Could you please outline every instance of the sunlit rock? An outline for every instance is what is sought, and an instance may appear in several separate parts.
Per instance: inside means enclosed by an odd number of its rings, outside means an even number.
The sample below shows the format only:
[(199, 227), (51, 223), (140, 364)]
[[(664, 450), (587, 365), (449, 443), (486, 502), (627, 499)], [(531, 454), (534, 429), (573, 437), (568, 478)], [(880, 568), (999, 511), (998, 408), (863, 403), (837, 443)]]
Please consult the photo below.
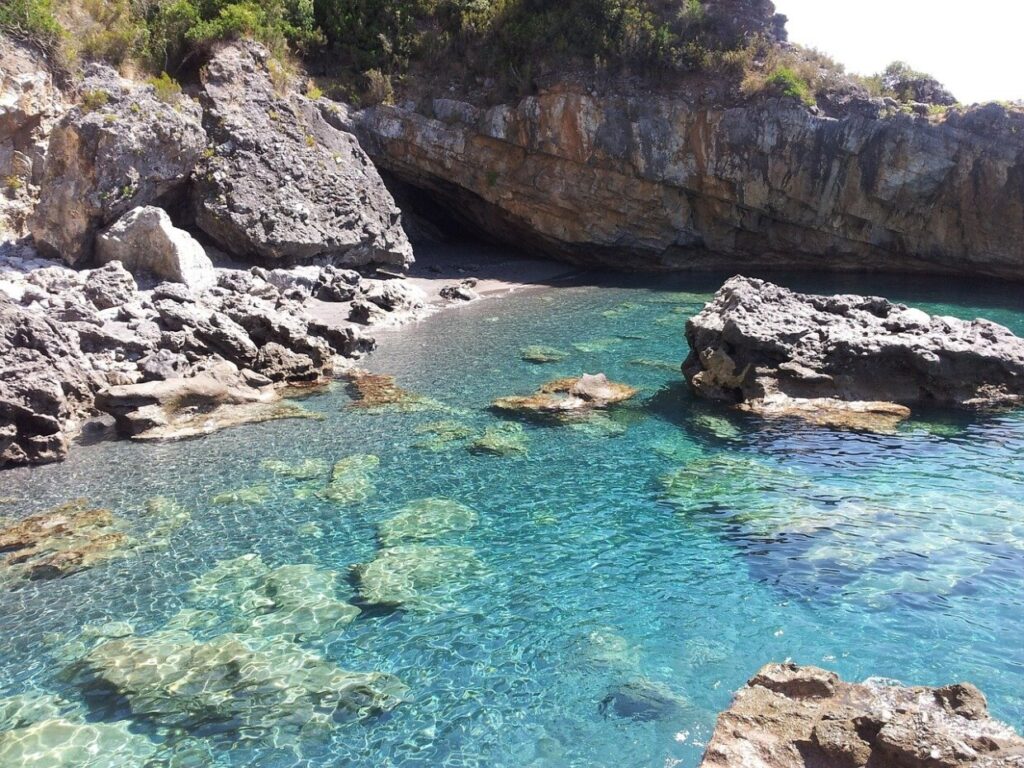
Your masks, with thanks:
[(148, 499), (145, 504), (147, 521), (153, 525), (146, 533), (145, 537), (151, 548), (163, 548), (169, 546), (171, 536), (190, 522), (193, 512), (169, 497), (159, 496)]
[(323, 498), (341, 504), (355, 504), (364, 502), (375, 494), (374, 476), (380, 464), (379, 457), (369, 454), (356, 454), (340, 460), (334, 466), (330, 483), (322, 493)]
[(157, 752), (158, 746), (143, 736), (132, 733), (125, 722), (113, 724), (75, 722), (61, 717), (38, 722), (22, 728), (0, 732), (0, 765), (23, 768), (125, 768), (129, 766), (143, 766)]
[(201, 643), (185, 632), (163, 631), (152, 635), (107, 641), (94, 648), (76, 668), (82, 685), (103, 684), (125, 700), (134, 715), (167, 727), (194, 728), (211, 722), (252, 736), (277, 730), (295, 731), (314, 719), (327, 722), (338, 716), (361, 718), (393, 709), (405, 698), (408, 689), (394, 676), (379, 672), (361, 673), (346, 671), (293, 643), (225, 634)]
[(432, 608), (445, 606), (453, 601), (467, 578), (479, 571), (480, 565), (472, 548), (447, 546), (405, 545), (380, 550), (373, 561), (354, 567), (362, 597), (367, 603), (415, 608)]
[(492, 405), (498, 410), (527, 415), (555, 415), (580, 412), (606, 408), (634, 397), (637, 390), (627, 385), (609, 381), (604, 374), (590, 375), (585, 373), (583, 376), (558, 379), (545, 384), (533, 395), (504, 397), (495, 400)]
[(0, 530), (0, 582), (22, 579), (31, 580), (61, 578), (89, 568), (104, 561), (124, 555), (130, 545), (130, 540), (121, 523), (109, 510), (89, 507), (87, 500), (79, 499), (56, 507), (46, 512), (13, 522)]
[(399, 386), (394, 376), (370, 373), (363, 371), (355, 370), (347, 373), (347, 379), (353, 400), (350, 407), (373, 412), (412, 412), (438, 410), (447, 410), (446, 406), (438, 401), (409, 391)]
[(399, 510), (393, 517), (378, 526), (378, 536), (383, 547), (391, 547), (403, 542), (427, 540), (441, 537), (449, 533), (466, 531), (477, 525), (479, 517), (476, 511), (465, 505), (449, 499), (429, 498), (412, 502)]
[(721, 440), (731, 440), (738, 439), (742, 434), (739, 428), (725, 417), (704, 414), (695, 417), (693, 420), (694, 424), (704, 431)]
[(555, 348), (539, 345), (525, 347), (521, 351), (521, 359), (526, 362), (541, 364), (560, 362), (568, 357), (569, 353), (563, 351)]
[(513, 423), (504, 423), (487, 427), (482, 435), (475, 439), (469, 448), (475, 453), (491, 454), (501, 456), (525, 456), (528, 452), (529, 441), (524, 428), (521, 424)]
[(237, 504), (260, 505), (272, 498), (272, 490), (266, 485), (258, 484), (242, 488), (222, 492), (212, 497), (211, 501), (212, 505), (233, 505)]

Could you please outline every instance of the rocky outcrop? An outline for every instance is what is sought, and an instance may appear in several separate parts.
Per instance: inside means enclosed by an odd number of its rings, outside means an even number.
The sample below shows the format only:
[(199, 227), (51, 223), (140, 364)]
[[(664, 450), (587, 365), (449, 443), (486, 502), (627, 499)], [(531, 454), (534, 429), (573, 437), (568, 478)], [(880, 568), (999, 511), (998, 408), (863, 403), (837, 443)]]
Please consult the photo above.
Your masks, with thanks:
[(412, 251), (401, 225), (400, 214), (378, 174), (353, 135), (336, 128), (325, 119), (326, 104), (315, 103), (296, 93), (280, 95), (270, 77), (267, 51), (254, 43), (234, 43), (221, 48), (203, 70), (203, 102), (206, 123), (215, 151), (196, 175), (192, 196), (196, 224), (223, 249), (241, 258), (272, 266), (317, 261), (349, 266), (375, 263), (404, 268), (412, 261)]
[[(339, 282), (349, 287), (352, 296), (362, 291), (362, 277), (327, 267), (287, 278), (287, 271), (215, 269), (217, 284), (200, 293), (181, 283), (162, 282), (151, 288), (140, 288), (131, 274), (116, 260), (94, 270), (79, 271), (42, 260), (0, 259), (0, 432), (0, 467), (61, 460), (84, 420), (102, 410), (113, 415), (122, 434), (153, 439), (203, 434), (232, 424), (312, 415), (295, 405), (280, 401), (282, 388), (318, 384), (333, 372), (338, 356), (357, 357), (372, 347), (374, 342), (345, 320), (312, 317), (307, 310), (313, 305), (346, 317), (350, 303), (334, 301), (330, 290), (340, 294)], [(315, 290), (332, 302), (311, 299)], [(371, 281), (368, 290), (378, 291), (377, 281)]]
[(694, 392), (704, 398), (739, 404), (744, 408), (767, 415), (799, 415), (828, 412), (885, 411), (889, 404), (975, 407), (1024, 404), (1024, 341), (1003, 327), (983, 319), (966, 321), (951, 317), (935, 316), (881, 298), (850, 295), (824, 296), (802, 295), (762, 280), (737, 277), (729, 280), (699, 314), (687, 323), (686, 337), (691, 350), (682, 368)]
[(542, 385), (536, 393), (528, 396), (514, 396), (499, 398), (491, 404), (496, 410), (528, 415), (569, 416), (575, 414), (584, 414), (629, 400), (636, 395), (637, 390), (630, 386), (608, 380), (605, 374), (585, 374), (581, 376), (557, 379)]
[(39, 202), (28, 225), (41, 253), (73, 265), (87, 265), (92, 261), (95, 233), (135, 207), (181, 196), (206, 143), (199, 105), (182, 95), (170, 103), (158, 99), (154, 87), (123, 79), (112, 69), (99, 65), (89, 65), (81, 88), (80, 103), (65, 115), (51, 132)]
[(0, 468), (9, 465), (52, 462), (63, 458), (79, 422), (88, 411), (96, 382), (84, 360), (75, 334), (46, 313), (33, 312), (17, 304), (0, 291)]
[(520, 101), (486, 108), (442, 98), (372, 108), (353, 117), (363, 145), (381, 168), (440, 204), (457, 222), (495, 240), (512, 243), (576, 263), (628, 270), (669, 270), (779, 266), (842, 270), (859, 269), (995, 275), (1024, 279), (1024, 109), (995, 105), (950, 110), (939, 116), (905, 114), (893, 100), (843, 99), (831, 117), (789, 99), (735, 100), (714, 87), (680, 88), (677, 93), (648, 93), (640, 86), (594, 89), (564, 82)]
[(736, 696), (730, 708), (720, 716), (702, 763), (702, 768), (840, 768), (1009, 768), (1024, 764), (1024, 741), (1012, 729), (989, 716), (985, 697), (976, 687), (965, 683), (936, 688), (908, 687), (869, 681), (862, 684), (848, 684), (826, 670), (789, 664), (771, 664), (760, 670)]
[(54, 86), (53, 78), (42, 56), (30, 48), (4, 35), (0, 35), (0, 183), (0, 232), (9, 229), (16, 232), (20, 230), (31, 207), (31, 192), (42, 179), (46, 142), (50, 129), (63, 110), (63, 94)]
[(183, 283), (193, 292), (201, 293), (216, 284), (217, 277), (212, 263), (202, 247), (187, 231), (174, 227), (168, 214), (160, 208), (146, 206), (133, 209), (100, 235), (96, 241), (97, 261), (104, 264), (113, 261), (120, 261), (130, 272), (147, 274), (173, 282)]

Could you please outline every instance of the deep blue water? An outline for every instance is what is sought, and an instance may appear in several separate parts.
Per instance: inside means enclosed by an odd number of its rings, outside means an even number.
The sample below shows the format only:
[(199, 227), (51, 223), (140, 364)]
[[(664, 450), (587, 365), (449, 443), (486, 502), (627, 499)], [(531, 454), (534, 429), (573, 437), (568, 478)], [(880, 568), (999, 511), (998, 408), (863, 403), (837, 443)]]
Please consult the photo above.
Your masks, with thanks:
[[(381, 337), (382, 349), (365, 364), (447, 409), (373, 412), (353, 409), (343, 384), (303, 401), (324, 420), (274, 422), (226, 431), (200, 440), (151, 446), (112, 441), (76, 449), (64, 465), (0, 473), (0, 497), (17, 497), (0, 514), (12, 519), (79, 496), (115, 510), (140, 537), (152, 526), (144, 502), (157, 494), (172, 498), (191, 514), (163, 548), (144, 548), (61, 581), (19, 582), (0, 591), (0, 695), (59, 693), (71, 722), (118, 723), (164, 749), (155, 765), (284, 766), (694, 766), (730, 694), (766, 662), (787, 659), (829, 667), (851, 679), (880, 676), (920, 685), (970, 680), (986, 691), (993, 713), (1020, 729), (1024, 719), (1024, 414), (922, 414), (892, 435), (857, 434), (741, 416), (691, 399), (677, 370), (686, 350), (682, 327), (720, 281), (708, 276), (534, 290), (461, 308)], [(184, 608), (197, 607), (190, 587), (220, 561), (257, 553), (269, 567), (303, 563), (338, 574), (335, 597), (362, 607), (355, 621), (298, 636), (296, 643), (347, 670), (392, 672), (409, 687), (407, 699), (390, 713), (302, 729), (276, 721), (174, 728), (67, 668), (98, 639), (78, 639), (85, 627), (128, 621), (140, 637), (159, 631)], [(398, 610), (361, 603), (350, 565), (372, 561), (381, 547), (377, 528), (408, 502), (430, 497), (456, 500), (479, 513), (476, 527), (444, 533), (423, 544), (471, 548), (474, 567), (424, 591), (424, 601)], [(487, 408), (494, 397), (529, 392), (550, 378), (597, 371), (641, 388), (637, 400), (586, 426), (522, 424), (527, 453), (502, 457), (471, 452), (467, 446), (485, 429), (508, 422)], [(946, 281), (796, 275), (776, 279), (800, 289), (868, 291), (962, 318), (983, 315), (1024, 334), (1024, 306), (1015, 287)], [(346, 505), (300, 490), (324, 488), (330, 469), (305, 482), (275, 476), (261, 462), (336, 461), (360, 453), (379, 457), (367, 499)], [(601, 703), (618, 686), (633, 682), (671, 692), (677, 705), (654, 721), (623, 718)], [(237, 611), (226, 609), (186, 631), (204, 641), (240, 627)], [(456, 421), (472, 436), (431, 450), (423, 425)], [(520, 360), (520, 349), (537, 343), (570, 353), (563, 361), (540, 366)], [(214, 504), (217, 493), (266, 485), (254, 500)], [(146, 765), (142, 760), (109, 761), (79, 765)]]

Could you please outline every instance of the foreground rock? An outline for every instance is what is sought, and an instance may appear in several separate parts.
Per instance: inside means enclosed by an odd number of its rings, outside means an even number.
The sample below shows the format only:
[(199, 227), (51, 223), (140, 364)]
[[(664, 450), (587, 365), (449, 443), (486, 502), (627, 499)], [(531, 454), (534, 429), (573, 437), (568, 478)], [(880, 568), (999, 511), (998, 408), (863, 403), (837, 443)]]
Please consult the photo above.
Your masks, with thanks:
[(764, 667), (736, 696), (730, 708), (720, 716), (701, 768), (866, 768), (870, 766), (893, 768), (1008, 768), (1024, 764), (1024, 741), (1011, 728), (990, 718), (983, 694), (968, 683), (935, 688), (889, 686), (879, 683), (852, 684), (841, 681), (835, 674), (817, 668), (775, 664)]
[(699, 314), (688, 322), (686, 334), (691, 351), (682, 368), (695, 393), (709, 399), (739, 404), (741, 408), (768, 416), (796, 416), (820, 423), (852, 426), (891, 423), (909, 415), (908, 406), (927, 405), (965, 407), (1016, 405), (1024, 401), (1024, 341), (1003, 327), (985, 320), (970, 321), (934, 316), (876, 297), (803, 295), (761, 280), (738, 277), (729, 280)]
[(330, 125), (321, 110), (327, 107), (295, 94), (279, 95), (270, 77), (268, 52), (256, 43), (235, 43), (221, 48), (203, 70), (205, 122), (215, 145), (214, 154), (196, 176), (192, 197), (197, 225), (223, 249), (242, 258), (269, 264), (289, 264), (319, 260), (349, 266), (376, 263), (402, 268), (412, 262), (412, 251), (400, 222), (400, 212), (355, 137)]
[(45, 174), (41, 182), (39, 203), (28, 225), (41, 253), (74, 265), (87, 265), (92, 261), (95, 233), (131, 209), (182, 195), (193, 169), (206, 144), (199, 105), (183, 95), (171, 103), (158, 99), (153, 87), (124, 79), (106, 66), (89, 65), (83, 85), (81, 103), (66, 114), (50, 134)]

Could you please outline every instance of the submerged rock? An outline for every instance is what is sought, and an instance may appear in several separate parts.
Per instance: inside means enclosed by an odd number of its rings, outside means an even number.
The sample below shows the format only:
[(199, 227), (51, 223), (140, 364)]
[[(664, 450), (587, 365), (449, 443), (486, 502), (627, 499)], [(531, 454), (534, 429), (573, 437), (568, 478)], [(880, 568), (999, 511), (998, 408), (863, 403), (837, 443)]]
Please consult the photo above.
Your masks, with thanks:
[(525, 456), (528, 452), (528, 438), (524, 428), (521, 424), (513, 423), (506, 423), (487, 427), (484, 432), (471, 443), (470, 448), (473, 452), (503, 456)]
[(340, 460), (333, 466), (331, 481), (322, 493), (323, 498), (345, 505), (362, 503), (374, 495), (376, 491), (374, 476), (380, 464), (379, 457), (369, 454), (356, 454)]
[(614, 687), (600, 702), (599, 711), (604, 716), (614, 715), (618, 717), (642, 722), (646, 721), (665, 720), (680, 716), (688, 704), (687, 700), (664, 685), (643, 678), (639, 678)]
[(201, 643), (185, 632), (164, 631), (148, 636), (109, 640), (92, 649), (77, 666), (82, 684), (102, 683), (125, 700), (134, 715), (167, 727), (195, 728), (210, 724), (251, 735), (267, 734), (276, 729), (295, 731), (311, 721), (329, 723), (339, 716), (363, 718), (393, 709), (405, 699), (408, 690), (395, 676), (379, 672), (361, 673), (347, 671), (290, 642), (226, 634)]
[(522, 360), (526, 362), (541, 364), (560, 362), (568, 357), (569, 353), (550, 347), (539, 345), (523, 347), (520, 353)]
[(572, 377), (554, 380), (543, 385), (535, 394), (528, 396), (516, 396), (500, 398), (493, 402), (493, 407), (499, 410), (528, 415), (553, 415), (584, 412), (608, 407), (632, 398), (636, 394), (637, 390), (627, 385), (609, 381), (604, 374), (591, 375), (586, 374), (577, 378)]
[(890, 430), (911, 412), (906, 406), (929, 405), (964, 407), (1015, 405), (1024, 402), (1024, 341), (1003, 327), (985, 320), (968, 321), (935, 316), (875, 297), (802, 295), (761, 280), (738, 277), (729, 280), (702, 312), (689, 321), (686, 334), (692, 351), (682, 367), (693, 390), (702, 397), (739, 404), (741, 408), (769, 416), (795, 416), (821, 424)]
[(272, 491), (268, 486), (260, 484), (228, 491), (224, 491), (211, 497), (211, 504), (216, 505), (251, 504), (261, 504), (269, 500), (272, 496)]
[(738, 692), (729, 709), (720, 715), (701, 768), (796, 768), (885, 766), (889, 768), (1007, 768), (1018, 764), (1024, 755), (1024, 741), (1009, 727), (990, 718), (984, 695), (968, 683), (935, 688), (907, 687), (877, 683), (850, 684), (825, 670), (788, 664), (772, 664), (765, 667)]
[(291, 463), (272, 459), (268, 459), (261, 462), (260, 467), (279, 477), (295, 480), (310, 480), (325, 475), (328, 467), (326, 461), (322, 459), (309, 458), (297, 463)]
[(406, 541), (417, 541), (437, 538), (449, 533), (465, 531), (475, 527), (479, 518), (478, 513), (469, 507), (451, 499), (429, 498), (412, 502), (402, 508), (391, 518), (379, 525), (378, 535), (383, 547), (390, 547)]
[(463, 585), (465, 578), (477, 572), (480, 566), (473, 549), (467, 547), (431, 546), (416, 544), (381, 549), (371, 563), (353, 566), (358, 580), (360, 595), (368, 603), (397, 607), (426, 608), (444, 607)]
[(131, 732), (128, 722), (110, 724), (100, 722), (92, 723), (78, 722), (62, 718), (53, 718), (10, 730), (0, 731), (0, 765), (39, 768), (119, 768), (148, 765), (147, 761), (157, 753), (159, 746), (145, 737)]
[(411, 392), (399, 386), (394, 376), (383, 374), (375, 374), (360, 370), (347, 371), (346, 376), (353, 399), (350, 407), (371, 411), (387, 411), (410, 412), (429, 410), (442, 410), (446, 407), (437, 401)]
[(92, 567), (101, 562), (124, 555), (130, 543), (128, 535), (123, 531), (120, 521), (108, 510), (89, 506), (87, 500), (79, 499), (56, 507), (46, 512), (16, 521), (0, 529), (0, 581), (23, 579), (33, 580), (62, 578)]
[(470, 426), (457, 421), (440, 421), (417, 426), (414, 433), (427, 436), (415, 443), (413, 447), (435, 452), (445, 451), (450, 449), (459, 443), (467, 440), (474, 435), (474, 429)]

